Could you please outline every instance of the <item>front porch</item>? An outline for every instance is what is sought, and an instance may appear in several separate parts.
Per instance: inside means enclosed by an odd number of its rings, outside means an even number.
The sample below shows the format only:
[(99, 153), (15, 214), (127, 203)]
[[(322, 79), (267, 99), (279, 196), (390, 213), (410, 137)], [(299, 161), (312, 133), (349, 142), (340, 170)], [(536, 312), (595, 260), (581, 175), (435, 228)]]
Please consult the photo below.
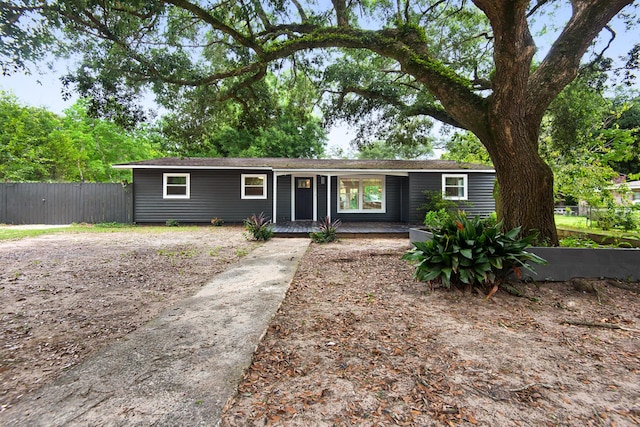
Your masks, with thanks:
[[(409, 238), (409, 228), (416, 226), (407, 223), (377, 222), (343, 222), (340, 226), (337, 231), (339, 237), (388, 237)], [(308, 237), (310, 232), (319, 230), (318, 222), (314, 221), (288, 221), (286, 222), (279, 222), (272, 225), (275, 237)]]

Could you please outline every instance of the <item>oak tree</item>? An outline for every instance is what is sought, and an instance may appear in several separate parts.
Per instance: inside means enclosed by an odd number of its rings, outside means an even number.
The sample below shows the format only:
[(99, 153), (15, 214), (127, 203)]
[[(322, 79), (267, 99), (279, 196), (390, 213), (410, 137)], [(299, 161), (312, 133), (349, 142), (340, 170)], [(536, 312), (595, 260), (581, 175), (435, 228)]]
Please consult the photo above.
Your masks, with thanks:
[[(83, 52), (79, 69), (68, 80), (81, 88), (90, 88), (112, 100), (119, 92), (129, 96), (146, 85), (165, 98), (179, 97), (184, 87), (209, 86), (215, 89), (215, 100), (222, 101), (240, 97), (250, 101), (252, 85), (262, 79), (270, 68), (299, 67), (309, 70), (322, 69), (341, 55), (341, 49), (362, 50), (388, 61), (389, 68), (382, 70), (390, 80), (397, 78), (399, 87), (412, 87), (418, 90), (402, 101), (417, 102), (422, 114), (474, 133), (489, 152), (499, 181), (501, 214), (506, 229), (522, 225), (524, 230), (537, 230), (542, 240), (558, 243), (553, 216), (553, 173), (537, 152), (540, 123), (549, 104), (576, 76), (581, 60), (594, 40), (613, 18), (634, 0), (396, 0), (333, 0), (329, 2), (294, 0), (163, 0), (64, 0), (52, 1), (24, 0), (0, 3), (0, 16), (9, 18), (2, 31), (12, 30), (14, 50), (1, 46), (16, 54), (5, 63), (23, 65), (30, 42), (36, 53), (42, 45), (43, 34), (51, 35), (63, 29), (73, 46), (66, 45), (64, 51)], [(536, 51), (530, 20), (540, 18), (545, 9), (559, 5), (570, 8), (570, 16), (545, 56), (535, 67), (533, 62)], [(376, 93), (366, 86), (362, 93), (381, 103), (394, 101), (393, 93)]]

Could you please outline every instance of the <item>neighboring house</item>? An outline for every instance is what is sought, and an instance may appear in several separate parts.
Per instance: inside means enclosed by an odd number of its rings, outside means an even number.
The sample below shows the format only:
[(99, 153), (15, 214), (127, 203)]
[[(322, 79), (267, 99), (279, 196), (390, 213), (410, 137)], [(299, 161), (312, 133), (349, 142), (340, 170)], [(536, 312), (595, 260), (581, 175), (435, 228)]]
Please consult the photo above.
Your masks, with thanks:
[(614, 200), (619, 204), (625, 205), (629, 203), (636, 204), (640, 204), (640, 181), (630, 181), (626, 182), (622, 181), (623, 182), (617, 183), (617, 188), (622, 186), (625, 190), (624, 192), (620, 192), (614, 191)]
[(640, 180), (636, 181), (632, 181), (627, 183), (627, 185), (631, 191), (632, 192), (630, 198), (631, 202), (635, 204), (640, 204)]
[(493, 194), (495, 171), (487, 166), (439, 160), (352, 160), (262, 158), (163, 158), (115, 165), (115, 169), (133, 169), (134, 203), (134, 221), (138, 223), (160, 223), (170, 219), (191, 223), (209, 222), (214, 216), (228, 222), (241, 222), (251, 214), (263, 212), (277, 222), (323, 219), (327, 215), (332, 219), (340, 219), (344, 222), (400, 222), (414, 224), (422, 223), (425, 212), (418, 209), (426, 202), (424, 190), (440, 192), (447, 198), (456, 201), (468, 214), (487, 216), (496, 209)]

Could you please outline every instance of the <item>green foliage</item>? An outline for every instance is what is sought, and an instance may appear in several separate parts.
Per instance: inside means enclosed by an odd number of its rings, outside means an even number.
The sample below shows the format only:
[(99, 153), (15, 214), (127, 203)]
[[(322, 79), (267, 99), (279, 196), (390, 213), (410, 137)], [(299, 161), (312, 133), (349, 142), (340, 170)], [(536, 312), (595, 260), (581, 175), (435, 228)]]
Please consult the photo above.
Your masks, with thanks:
[(428, 139), (425, 143), (408, 145), (399, 145), (391, 143), (385, 143), (381, 141), (376, 141), (369, 144), (359, 146), (357, 156), (358, 159), (376, 159), (380, 160), (385, 159), (423, 159), (427, 158), (433, 154), (433, 150), (430, 142)]
[(560, 246), (563, 247), (589, 248), (598, 248), (602, 246), (591, 239), (584, 237), (580, 237), (572, 235), (559, 240)]
[(108, 120), (96, 119), (87, 116), (87, 101), (81, 100), (66, 110), (64, 115), (60, 117), (41, 108), (22, 106), (15, 97), (0, 91), (0, 179), (15, 181), (66, 181), (115, 182), (132, 179), (130, 171), (112, 169), (111, 164), (149, 158), (158, 157), (157, 140), (152, 131), (147, 127), (142, 126), (132, 131), (126, 131)]
[(443, 227), (446, 223), (454, 214), (450, 211), (444, 208), (442, 208), (436, 211), (428, 211), (425, 215), (424, 221), (423, 222), (426, 228), (431, 231), (439, 229)]
[(426, 202), (419, 206), (417, 210), (436, 211), (443, 209), (449, 211), (455, 210), (458, 208), (458, 204), (455, 201), (444, 198), (442, 193), (438, 191), (425, 190), (422, 192), (426, 199)]
[[(612, 180), (617, 177), (622, 170), (635, 170), (640, 162), (638, 123), (633, 122), (633, 114), (629, 114), (632, 103), (605, 97), (603, 84), (608, 63), (598, 63), (591, 67), (584, 67), (577, 79), (566, 87), (551, 104), (542, 124), (540, 143), (540, 153), (552, 169), (555, 177), (554, 190), (557, 199), (570, 199), (586, 201), (590, 206), (603, 207), (612, 201)], [(618, 124), (624, 114), (625, 120), (620, 122), (623, 126)]]
[(545, 263), (543, 259), (534, 254), (524, 251), (535, 238), (535, 234), (519, 239), (520, 227), (516, 228), (504, 233), (500, 232), (501, 224), (491, 224), (479, 218), (469, 219), (463, 214), (459, 214), (452, 218), (440, 229), (433, 232), (433, 239), (423, 242), (413, 242), (414, 248), (403, 255), (403, 259), (413, 262), (416, 266), (415, 277), (419, 280), (429, 282), (441, 282), (445, 287), (466, 285), (473, 286), (482, 286), (488, 284), (503, 284), (512, 273), (519, 277), (523, 268), (533, 271), (529, 263)]
[(179, 221), (175, 219), (168, 219), (167, 221), (166, 219), (165, 225), (168, 227), (176, 227), (180, 225)]
[(221, 226), (224, 224), (224, 220), (221, 218), (215, 217), (210, 220), (212, 221), (210, 221), (213, 226)]
[(469, 132), (456, 132), (453, 136), (444, 143), (444, 149), (446, 150), (441, 156), (442, 159), (449, 160), (453, 160), (461, 162), (482, 164), (492, 166), (492, 161), (486, 149), (475, 135)]
[(315, 232), (308, 233), (312, 241), (318, 243), (327, 243), (335, 241), (337, 238), (337, 231), (341, 224), (341, 220), (337, 219), (332, 222), (327, 215), (319, 224), (319, 230)]
[(163, 118), (162, 125), (163, 133), (167, 139), (166, 150), (177, 156), (222, 157), (268, 157), (313, 158), (322, 157), (327, 136), (314, 110), (318, 94), (309, 79), (284, 73), (278, 78), (270, 73), (263, 81), (254, 83), (250, 102), (239, 102), (242, 92), (238, 96), (223, 103), (212, 102), (219, 94), (217, 88), (199, 87), (184, 92), (178, 101), (171, 99), (174, 111)]
[(128, 228), (132, 226), (129, 224), (120, 223), (116, 222), (107, 222), (105, 223), (97, 223), (96, 222), (95, 227), (100, 228)]
[(623, 207), (610, 205), (605, 209), (597, 209), (592, 212), (592, 220), (595, 221), (597, 226), (603, 230), (608, 230), (616, 228), (620, 228), (626, 231), (631, 231), (637, 229), (639, 222), (636, 214), (632, 208), (628, 207)]
[(266, 241), (273, 237), (274, 233), (270, 226), (271, 221), (270, 218), (266, 217), (262, 211), (259, 215), (255, 215), (255, 214), (244, 220), (244, 225), (245, 229), (248, 233), (248, 237), (258, 241)]
[(439, 229), (446, 224), (449, 220), (455, 216), (458, 209), (458, 205), (456, 202), (444, 198), (441, 192), (425, 190), (423, 193), (428, 201), (418, 207), (418, 210), (425, 210), (427, 211), (424, 218), (423, 223), (428, 230), (431, 231)]

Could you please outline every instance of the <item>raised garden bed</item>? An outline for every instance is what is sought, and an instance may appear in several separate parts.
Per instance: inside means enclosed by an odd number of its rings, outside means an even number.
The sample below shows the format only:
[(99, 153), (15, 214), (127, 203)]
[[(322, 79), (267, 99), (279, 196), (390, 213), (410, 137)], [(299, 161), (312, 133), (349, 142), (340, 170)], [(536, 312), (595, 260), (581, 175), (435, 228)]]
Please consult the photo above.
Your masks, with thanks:
[[(552, 247), (530, 247), (529, 251), (545, 259), (549, 263), (545, 265), (533, 265), (537, 274), (525, 274), (525, 276), (538, 281), (565, 281), (574, 277), (609, 278), (632, 281), (640, 281), (640, 249), (636, 248), (574, 248)], [(425, 241), (433, 237), (429, 231), (416, 228), (411, 228), (409, 235), (410, 242)]]

